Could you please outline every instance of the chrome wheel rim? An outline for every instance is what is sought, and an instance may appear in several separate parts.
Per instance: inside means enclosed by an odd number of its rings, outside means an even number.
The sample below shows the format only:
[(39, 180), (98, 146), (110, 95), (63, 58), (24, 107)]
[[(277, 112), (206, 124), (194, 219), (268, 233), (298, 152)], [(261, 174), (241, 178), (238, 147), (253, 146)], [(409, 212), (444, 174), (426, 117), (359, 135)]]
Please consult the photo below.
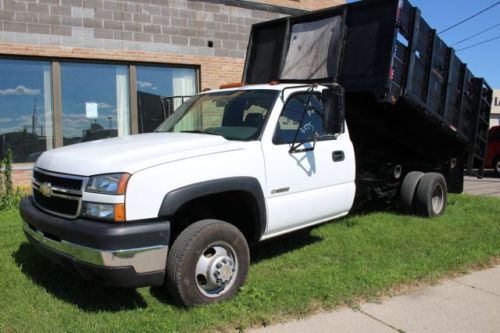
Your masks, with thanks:
[(202, 252), (197, 261), (195, 272), (195, 281), (200, 292), (206, 297), (215, 298), (221, 296), (231, 289), (236, 279), (238, 271), (238, 260), (234, 249), (228, 244), (224, 242), (218, 242), (210, 245)]
[(499, 159), (496, 163), (495, 167), (496, 171), (496, 172), (500, 174), (500, 161)]
[(433, 212), (438, 215), (441, 211), (444, 203), (444, 192), (443, 188), (441, 184), (436, 184), (436, 185), (433, 192), (431, 200)]

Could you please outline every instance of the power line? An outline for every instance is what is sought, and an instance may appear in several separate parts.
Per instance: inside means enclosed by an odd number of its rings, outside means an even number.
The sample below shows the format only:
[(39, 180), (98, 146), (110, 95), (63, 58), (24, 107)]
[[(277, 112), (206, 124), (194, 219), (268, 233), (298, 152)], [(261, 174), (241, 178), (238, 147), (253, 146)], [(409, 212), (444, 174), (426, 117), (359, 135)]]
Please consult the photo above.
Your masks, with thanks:
[(482, 10), (474, 14), (459, 22), (441, 31), (437, 33), (440, 34), (441, 34), (454, 28), (462, 24), (479, 15), (491, 9), (500, 4), (500, 1), (497, 1), (497, 2)]
[(500, 26), (500, 22), (483, 30), (474, 34), (451, 45), (452, 46), (454, 46), (471, 39), (475, 37), (493, 29), (496, 27)]
[(500, 35), (497, 36), (492, 38), (484, 41), (480, 42), (477, 43), (464, 48), (457, 50), (457, 52), (468, 49), (493, 41), (497, 39), (500, 39)]

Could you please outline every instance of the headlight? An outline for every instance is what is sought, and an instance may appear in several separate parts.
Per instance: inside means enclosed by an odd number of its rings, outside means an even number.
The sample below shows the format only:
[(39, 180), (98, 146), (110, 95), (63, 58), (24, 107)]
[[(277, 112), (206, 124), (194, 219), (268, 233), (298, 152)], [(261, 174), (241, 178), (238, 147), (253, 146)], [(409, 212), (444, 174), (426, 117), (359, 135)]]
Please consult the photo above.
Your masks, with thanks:
[(117, 222), (125, 222), (125, 206), (123, 203), (119, 204), (110, 204), (87, 202), (82, 202), (82, 215), (89, 218), (98, 219)]
[(125, 194), (126, 186), (131, 174), (121, 173), (114, 174), (110, 174), (100, 175), (90, 177), (86, 187), (86, 192), (91, 192), (105, 194)]

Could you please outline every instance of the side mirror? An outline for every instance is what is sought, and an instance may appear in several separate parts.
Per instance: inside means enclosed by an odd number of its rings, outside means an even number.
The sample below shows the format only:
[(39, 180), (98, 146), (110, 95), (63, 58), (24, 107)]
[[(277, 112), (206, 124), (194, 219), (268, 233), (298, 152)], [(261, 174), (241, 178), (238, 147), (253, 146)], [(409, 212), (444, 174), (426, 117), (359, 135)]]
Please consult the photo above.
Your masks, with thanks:
[(327, 133), (335, 135), (339, 135), (345, 131), (345, 102), (344, 89), (339, 85), (335, 84), (326, 89), (322, 91), (322, 98), (324, 110), (324, 123), (323, 125)]

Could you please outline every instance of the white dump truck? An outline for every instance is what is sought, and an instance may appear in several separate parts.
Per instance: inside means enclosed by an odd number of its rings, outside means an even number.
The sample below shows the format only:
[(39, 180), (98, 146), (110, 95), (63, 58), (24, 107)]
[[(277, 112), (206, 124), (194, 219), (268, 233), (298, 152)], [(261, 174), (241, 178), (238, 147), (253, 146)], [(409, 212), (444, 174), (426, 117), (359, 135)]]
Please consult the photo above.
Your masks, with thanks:
[[(244, 283), (250, 262), (248, 245), (345, 216), (357, 205), (370, 201), (397, 202), (407, 213), (430, 217), (445, 212), (447, 192), (462, 192), (464, 168), (484, 163), (483, 122), (487, 121), (491, 92), (484, 81), (473, 76), (419, 16), (418, 10), (404, 1), (378, 0), (351, 4), (255, 25), (252, 30), (243, 83), (201, 93), (192, 97), (152, 133), (81, 143), (45, 152), (37, 159), (33, 173), (33, 195), (22, 200), (20, 210), (27, 239), (43, 254), (82, 277), (115, 286), (130, 287), (166, 284), (171, 296), (180, 304), (187, 306), (221, 301), (234, 295)], [(424, 41), (433, 47), (431, 51), (418, 51)]]

